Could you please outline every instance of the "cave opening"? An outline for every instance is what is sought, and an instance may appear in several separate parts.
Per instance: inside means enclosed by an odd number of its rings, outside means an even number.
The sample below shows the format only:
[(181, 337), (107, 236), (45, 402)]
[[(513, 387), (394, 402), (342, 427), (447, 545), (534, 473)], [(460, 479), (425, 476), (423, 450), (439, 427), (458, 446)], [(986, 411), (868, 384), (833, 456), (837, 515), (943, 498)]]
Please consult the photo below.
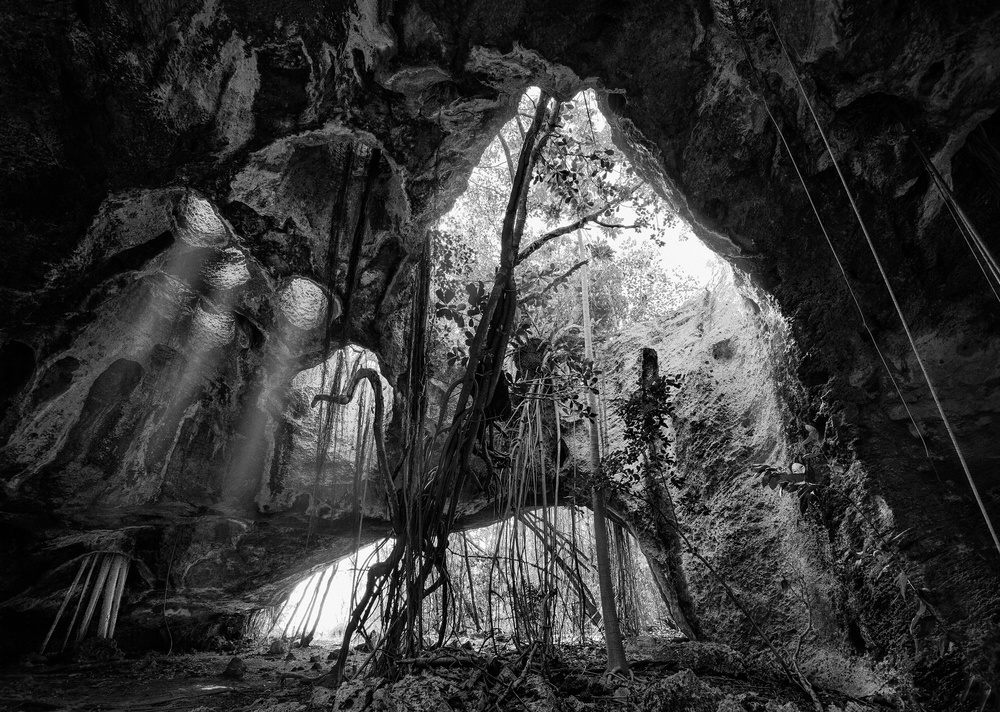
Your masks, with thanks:
[[(282, 421), (283, 438), (279, 442), (279, 450), (273, 458), (269, 484), (270, 498), (261, 508), (269, 512), (286, 505), (290, 497), (308, 518), (310, 537), (317, 525), (336, 517), (344, 509), (359, 517), (358, 527), (363, 526), (364, 514), (380, 496), (375, 433), (386, 429), (392, 420), (394, 410), (394, 390), (381, 372), (378, 356), (369, 349), (349, 343), (335, 349), (330, 356), (314, 366), (301, 370), (291, 378)], [(331, 394), (348, 393), (354, 397), (340, 403), (327, 400)], [(376, 398), (382, 403), (381, 422), (376, 419)], [(366, 373), (373, 374), (367, 381), (360, 378)], [(377, 396), (373, 389), (376, 382), (379, 388)]]
[[(382, 459), (373, 463), (373, 481), (389, 493), (388, 510), (378, 514), (398, 531), (395, 538), (368, 557), (370, 577), (353, 576), (350, 586), (333, 565), (298, 582), (270, 623), (304, 645), (331, 628), (325, 602), (331, 594), (340, 614), (342, 648), (334, 674), (342, 676), (350, 645), (358, 636), (400, 646), (398, 624), (407, 626), (407, 651), (422, 649), (434, 629), (439, 645), (468, 627), (465, 610), (483, 633), (479, 618), (493, 616), (466, 602), (458, 585), (464, 570), (469, 598), (475, 589), (470, 559), (485, 558), (474, 536), (454, 534), (464, 547), (459, 555), (448, 535), (462, 518), (463, 498), (485, 497), (495, 513), (483, 509), (469, 515), (504, 520), (492, 534), (493, 566), (510, 565), (506, 622), (489, 620), (487, 637), (548, 646), (561, 642), (567, 620), (581, 620), (576, 641), (587, 641), (595, 620), (606, 620), (618, 604), (628, 638), (677, 614), (677, 592), (664, 592), (677, 583), (661, 572), (654, 587), (648, 567), (634, 565), (635, 545), (620, 518), (612, 526), (620, 593), (616, 600), (612, 583), (597, 596), (579, 574), (580, 549), (560, 554), (559, 546), (578, 533), (575, 507), (569, 534), (559, 528), (560, 501), (580, 498), (579, 469), (595, 472), (601, 456), (574, 451), (566, 437), (592, 428), (597, 449), (617, 457), (607, 439), (612, 404), (594, 399), (602, 391), (601, 366), (589, 342), (665, 316), (705, 288), (713, 270), (723, 270), (708, 250), (691, 240), (675, 209), (643, 180), (615, 146), (612, 128), (599, 111), (597, 96), (589, 89), (564, 102), (534, 88), (522, 94), (517, 113), (487, 146), (463, 193), (433, 231), (426, 285), (432, 293), (426, 352), (427, 411), (395, 425), (395, 432), (411, 439), (393, 443), (394, 455), (404, 454), (394, 474)], [(352, 401), (356, 384), (366, 369), (358, 366), (326, 383), (328, 360), (314, 405), (325, 400), (334, 413)], [(346, 438), (329, 419), (311, 429), (317, 442), (317, 492), (324, 453)], [(521, 294), (507, 308), (507, 325), (496, 331), (496, 296), (500, 284)], [(457, 464), (458, 450), (465, 451), (450, 488), (438, 493), (435, 473)], [(307, 281), (299, 280), (280, 292), (305, 303)], [(351, 497), (359, 514), (364, 496), (356, 465)], [(414, 517), (441, 518), (435, 530), (412, 530)], [(474, 393), (476, 426), (468, 431), (466, 393)], [(656, 596), (637, 605), (636, 571), (645, 571), (643, 594)], [(605, 529), (603, 495), (592, 503), (600, 530)], [(407, 464), (406, 451), (420, 450), (423, 464)], [(384, 459), (381, 428), (375, 426), (376, 454)], [(542, 628), (524, 609), (545, 609)], [(483, 345), (496, 343), (491, 360), (482, 360)], [(685, 634), (694, 632), (689, 621), (674, 622)], [(272, 476), (272, 494), (285, 487)], [(556, 561), (568, 578), (560, 585)], [(663, 455), (651, 451), (646, 467)], [(660, 377), (643, 373), (646, 386)], [(289, 319), (297, 313), (280, 302)], [(360, 429), (354, 452), (362, 451)], [(529, 555), (524, 539), (535, 542)], [(680, 253), (682, 264), (668, 262)]]
[[(450, 617), (445, 644), (484, 649), (527, 648), (547, 624), (556, 645), (603, 642), (592, 518), (587, 511), (573, 506), (557, 506), (523, 513), (480, 528), (454, 533), (448, 551), (452, 603), (443, 610)], [(298, 581), (277, 606), (255, 613), (254, 642), (269, 648), (275, 643), (300, 648), (333, 648), (341, 643), (348, 620), (356, 605), (369, 567), (386, 559), (390, 546), (384, 540), (360, 547), (355, 553), (313, 572)], [(667, 638), (680, 635), (658, 591), (650, 568), (635, 537), (620, 522), (611, 522), (612, 556), (616, 564), (616, 600), (624, 633), (630, 638), (653, 634)], [(429, 644), (441, 623), (441, 598), (431, 598), (423, 602)], [(378, 641), (380, 624), (377, 611), (361, 637), (369, 647)], [(550, 524), (554, 528), (556, 549), (551, 548)]]
[[(943, 12), (937, 3), (641, 2), (618, 4), (371, 2), (263, 5), (252, 0), (151, 10), (137, 3), (55, 14), (13, 7), (0, 66), (4, 121), (0, 191), (27, 199), (0, 201), (11, 269), (0, 285), (0, 530), (0, 658), (23, 656), (0, 680), (0, 707), (212, 709), (660, 709), (986, 710), (997, 703), (997, 560), (986, 536), (1000, 501), (995, 483), (1000, 340), (990, 286), (996, 287), (998, 8), (981, 1)], [(634, 536), (632, 564), (611, 546), (612, 575), (649, 565), (656, 605), (683, 631), (646, 658), (632, 647), (628, 680), (588, 629), (558, 626), (581, 616), (555, 554), (567, 561), (565, 521), (591, 508)], [(362, 597), (375, 579), (372, 609), (390, 612), (334, 631), (366, 673), (345, 680), (343, 660), (286, 644), (309, 637), (316, 617), (340, 588)], [(381, 553), (342, 585), (326, 565), (383, 540)], [(242, 633), (281, 623), (281, 656), (243, 644)], [(461, 647), (476, 618), (511, 655)], [(701, 239), (734, 269), (684, 263)], [(113, 675), (163, 686), (164, 695), (127, 689)], [(205, 647), (234, 659), (185, 657)], [(595, 610), (604, 582), (587, 580)], [(286, 620), (270, 605), (290, 593)]]
[[(516, 273), (520, 294), (518, 321), (531, 324), (530, 338), (539, 338), (582, 323), (579, 288), (582, 268), (588, 267), (595, 336), (600, 337), (640, 323), (657, 320), (705, 288), (724, 267), (719, 258), (696, 237), (673, 203), (671, 195), (652, 187), (618, 147), (622, 140), (602, 113), (596, 91), (586, 88), (561, 104), (558, 127), (539, 164), (523, 209), (524, 226)], [(539, 88), (531, 88), (522, 94), (515, 117), (505, 123), (484, 150), (463, 191), (432, 232), (432, 286), (435, 296), (435, 318), (431, 336), (443, 353), (431, 355), (432, 363), (452, 363), (463, 353), (462, 333), (477, 321), (476, 307), (500, 260), (501, 231), (516, 169), (514, 158), (539, 97)]]

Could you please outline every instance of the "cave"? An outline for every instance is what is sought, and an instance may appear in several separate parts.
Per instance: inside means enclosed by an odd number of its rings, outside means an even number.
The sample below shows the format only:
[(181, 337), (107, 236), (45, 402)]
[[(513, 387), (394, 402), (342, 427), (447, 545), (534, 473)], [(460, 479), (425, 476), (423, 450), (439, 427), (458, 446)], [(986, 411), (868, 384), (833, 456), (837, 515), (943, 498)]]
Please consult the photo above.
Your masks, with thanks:
[[(1000, 9), (987, 2), (786, 0), (375, 2), (129, 2), (14, 3), (0, 10), (0, 219), (11, 261), (0, 286), (0, 706), (6, 709), (310, 709), (973, 710), (1000, 710), (1000, 416), (1000, 118)], [(545, 343), (485, 319), (494, 265), (468, 302), (486, 336), (518, 344), (506, 366), (480, 360), (471, 327), (467, 371), (426, 320), (459, 317), (437, 282), (443, 220), (465, 197), (481, 160), (520, 117), (523, 142), (558, 131), (558, 109), (583, 97), (637, 182), (720, 263), (711, 280), (649, 321), (611, 323), (599, 340), (599, 373), (578, 368), (611, 407), (603, 428), (605, 453), (660, 459), (622, 486), (606, 460), (591, 460), (586, 392), (575, 415), (538, 406), (539, 477), (518, 494), (532, 512), (596, 510), (634, 541), (670, 622), (670, 632), (627, 641), (632, 675), (602, 674), (604, 644), (565, 647), (558, 665), (528, 646), (511, 652), (420, 643), (387, 673), (345, 675), (341, 659), (273, 638), (280, 610), (303, 580), (381, 540), (402, 541), (400, 507), (424, 507), (443, 528), (412, 546), (419, 557), (510, 517), (510, 459), (492, 423), (525, 400), (515, 380), (546, 361)], [(443, 464), (407, 490), (418, 455), (458, 452)], [(556, 181), (521, 174), (524, 185), (568, 195), (569, 169)], [(345, 655), (375, 657), (382, 643), (365, 635), (342, 647)], [(497, 314), (517, 312), (497, 280)], [(534, 133), (525, 97), (550, 124)], [(535, 229), (515, 205), (510, 229)], [(441, 567), (434, 596), (451, 586)]]

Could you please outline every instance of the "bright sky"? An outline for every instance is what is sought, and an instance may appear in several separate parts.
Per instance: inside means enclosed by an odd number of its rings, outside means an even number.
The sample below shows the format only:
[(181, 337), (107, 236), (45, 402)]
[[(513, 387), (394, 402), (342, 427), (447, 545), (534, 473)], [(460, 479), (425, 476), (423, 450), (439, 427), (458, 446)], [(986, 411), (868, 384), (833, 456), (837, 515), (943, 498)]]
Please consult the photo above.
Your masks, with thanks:
[[(352, 591), (357, 590), (357, 596), (364, 594), (366, 564), (377, 546), (373, 544), (361, 548), (355, 556), (346, 558), (338, 562), (336, 571), (322, 610), (316, 632), (316, 638), (330, 639), (342, 637), (350, 611)], [(288, 628), (290, 637), (301, 626), (316, 583), (320, 579), (320, 588), (316, 605), (322, 597), (332, 567), (327, 567), (302, 580), (293, 590), (274, 630), (275, 635), (280, 635), (294, 612), (295, 616)], [(303, 601), (296, 611), (296, 604), (305, 597)], [(310, 620), (315, 619), (315, 611)]]
[[(693, 277), (701, 285), (708, 285), (715, 266), (719, 263), (719, 258), (697, 238), (686, 223), (681, 222), (675, 227), (656, 230), (634, 230), (623, 233), (642, 239), (650, 239), (654, 233), (665, 244), (659, 251), (660, 260), (667, 267), (674, 266)], [(632, 217), (624, 206), (619, 214), (622, 223), (629, 223)]]
[(719, 258), (704, 245), (690, 230), (689, 226), (681, 224), (680, 229), (662, 231), (659, 238), (666, 243), (660, 250), (661, 261), (668, 265), (675, 265), (680, 269), (694, 277), (702, 285), (707, 285), (715, 266), (719, 263)]
[[(665, 244), (660, 250), (660, 261), (667, 267), (674, 266), (691, 276), (701, 285), (707, 285), (719, 260), (693, 233), (686, 223), (682, 222), (673, 228), (655, 230), (629, 231), (625, 234), (648, 239), (655, 233)], [(608, 126), (606, 119), (598, 108), (596, 98), (592, 90), (586, 90), (590, 111), (590, 118), (595, 132), (602, 133)], [(633, 221), (635, 215), (625, 206), (621, 206), (618, 218), (624, 225)], [(544, 232), (546, 226), (538, 219), (528, 218), (529, 230), (538, 233)], [(539, 94), (537, 88), (530, 88), (527, 93), (534, 101)], [(574, 98), (575, 103), (581, 101), (582, 94)]]

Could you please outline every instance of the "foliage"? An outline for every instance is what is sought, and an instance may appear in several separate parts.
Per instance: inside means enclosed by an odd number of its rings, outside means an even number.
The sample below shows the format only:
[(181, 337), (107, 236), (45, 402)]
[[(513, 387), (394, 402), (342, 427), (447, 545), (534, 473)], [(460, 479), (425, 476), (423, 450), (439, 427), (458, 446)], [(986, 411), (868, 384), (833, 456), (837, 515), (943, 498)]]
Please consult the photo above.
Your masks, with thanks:
[[(662, 319), (697, 292), (700, 286), (693, 277), (677, 268), (665, 265), (652, 239), (633, 235), (611, 239), (602, 232), (592, 236), (589, 246), (591, 309), (596, 334), (605, 335), (621, 329), (630, 324)], [(532, 317), (541, 324), (578, 323), (581, 317), (577, 289), (549, 293), (544, 308)], [(539, 251), (538, 261), (546, 260), (550, 270), (573, 261), (576, 249), (564, 244), (554, 244), (548, 249)]]
[(778, 468), (772, 465), (764, 464), (756, 466), (754, 471), (760, 478), (760, 484), (773, 490), (778, 488), (797, 497), (801, 513), (805, 514), (810, 502), (815, 498), (819, 484), (811, 480), (809, 469), (801, 463), (793, 463), (785, 469)]
[(627, 204), (634, 228), (650, 228), (658, 217), (669, 226), (676, 224), (677, 218), (636, 175), (634, 170), (617, 148), (611, 144), (609, 127), (602, 121), (596, 123), (589, 92), (583, 92), (571, 101), (563, 103), (559, 128), (542, 155), (535, 183), (545, 188), (546, 193), (542, 212), (549, 225), (605, 208), (594, 220), (598, 225), (616, 227), (621, 223), (608, 222), (622, 217), (624, 208)]
[[(807, 425), (808, 437), (797, 446), (806, 462), (792, 462), (784, 468), (769, 464), (755, 464), (753, 472), (760, 486), (790, 494), (796, 498), (802, 516), (823, 497), (842, 500), (847, 506), (846, 522), (860, 517), (871, 533), (858, 549), (850, 551), (846, 560), (856, 570), (866, 573), (873, 585), (888, 573), (893, 572), (892, 583), (905, 603), (909, 593), (918, 605), (907, 628), (914, 641), (916, 655), (920, 655), (920, 641), (929, 637), (936, 632), (935, 650), (940, 658), (953, 651), (955, 637), (948, 629), (943, 618), (929, 602), (935, 597), (932, 591), (915, 583), (898, 551), (904, 540), (914, 532), (911, 528), (891, 534), (884, 532), (867, 514), (861, 505), (844, 490), (844, 468), (834, 460), (821, 458), (824, 443), (815, 428)], [(789, 582), (783, 579), (780, 583), (783, 592), (789, 589)]]
[[(624, 425), (624, 447), (614, 451), (605, 456), (602, 463), (602, 471), (629, 474), (637, 477), (674, 462), (668, 448), (650, 448), (650, 442), (662, 439), (662, 429), (669, 425), (675, 412), (675, 398), (677, 389), (681, 386), (682, 377), (675, 374), (664, 374), (651, 379), (645, 388), (638, 389), (627, 398), (613, 401), (615, 410)], [(645, 463), (641, 468), (636, 469), (636, 463)]]
[[(637, 176), (622, 154), (611, 143), (610, 130), (601, 117), (592, 110), (593, 98), (586, 92), (560, 106), (559, 121), (541, 153), (526, 201), (522, 254), (515, 276), (520, 294), (517, 322), (525, 338), (546, 338), (565, 326), (580, 322), (579, 297), (571, 280), (581, 265), (571, 231), (559, 232), (569, 226), (598, 229), (590, 231), (591, 293), (597, 331), (604, 334), (627, 324), (660, 317), (696, 291), (693, 278), (663, 264), (657, 251), (658, 231), (676, 225), (677, 217)], [(470, 286), (491, 279), (500, 225), (514, 170), (514, 160), (525, 133), (524, 121), (533, 113), (534, 97), (525, 95), (518, 114), (486, 149), (465, 193), (431, 236), (436, 321), (430, 328), (437, 351), (430, 361), (447, 364), (448, 371), (463, 365), (476, 322), (480, 297), (469, 293)], [(622, 230), (646, 230), (650, 236), (618, 238)]]

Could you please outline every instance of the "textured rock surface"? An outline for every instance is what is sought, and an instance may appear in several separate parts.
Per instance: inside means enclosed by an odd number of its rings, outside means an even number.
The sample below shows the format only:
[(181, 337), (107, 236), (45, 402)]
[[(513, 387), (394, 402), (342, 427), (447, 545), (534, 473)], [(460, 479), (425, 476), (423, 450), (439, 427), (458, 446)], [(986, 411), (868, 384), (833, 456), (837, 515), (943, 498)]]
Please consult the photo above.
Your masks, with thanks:
[[(627, 395), (638, 389), (642, 347), (656, 349), (661, 373), (681, 375), (682, 384), (675, 398), (676, 412), (669, 435), (676, 464), (636, 491), (627, 477), (612, 504), (634, 529), (651, 562), (664, 557), (664, 537), (655, 535), (663, 506), (651, 509), (650, 492), (668, 491), (694, 551), (685, 544), (684, 566), (701, 629), (709, 636), (772, 658), (747, 613), (789, 660), (794, 659), (816, 684), (857, 697), (880, 695), (906, 700), (915, 683), (914, 701), (948, 706), (961, 695), (957, 681), (988, 670), (994, 652), (995, 570), (982, 556), (965, 558), (961, 547), (948, 565), (961, 572), (960, 581), (943, 583), (941, 560), (921, 557), (927, 535), (917, 527), (892, 544), (885, 541), (903, 530), (909, 517), (932, 517), (930, 510), (910, 509), (880, 492), (871, 472), (899, 455), (900, 445), (869, 459), (829, 435), (820, 443), (798, 410), (810, 402), (805, 388), (794, 377), (801, 358), (774, 300), (730, 274), (720, 274), (702, 299), (689, 302), (666, 321), (636, 328), (606, 343), (606, 389)], [(753, 467), (759, 463), (807, 465), (811, 481), (823, 484), (804, 512), (796, 495), (763, 486)], [(621, 420), (610, 421), (611, 443), (621, 443), (624, 434)], [(951, 542), (963, 537), (960, 521), (950, 520)], [(918, 588), (927, 603), (921, 604), (913, 595)], [(949, 506), (944, 495), (936, 506)]]
[[(1000, 243), (995, 142), (1000, 140), (1000, 12), (989, 3), (770, 1), (515, 3), (370, 2), (270, 4), (232, 1), (127, 3), (107, 1), (8, 5), (0, 11), (0, 215), (8, 264), (0, 281), (2, 527), (0, 599), (52, 604), (78, 553), (103, 545), (131, 547), (147, 562), (159, 591), (168, 580), (182, 597), (202, 591), (219, 601), (265, 595), (282, 581), (351, 546), (335, 487), (325, 496), (331, 513), (303, 551), (318, 502), (281, 495), (280, 514), (264, 512), (274, 469), (305, 457), (288, 451), (287, 395), (295, 372), (317, 365), (325, 337), (374, 349), (391, 384), (405, 371), (409, 296), (427, 222), (456, 196), (492, 130), (511, 113), (519, 92), (533, 82), (567, 94), (585, 83), (610, 92), (601, 101), (631, 157), (694, 224), (699, 235), (767, 291), (788, 321), (801, 358), (765, 363), (782, 354), (745, 349), (765, 306), (747, 304), (743, 323), (686, 337), (707, 365), (687, 385), (698, 412), (682, 411), (678, 504), (713, 561), (768, 587), (778, 570), (751, 565), (739, 532), (748, 527), (791, 557), (839, 594), (818, 608), (831, 649), (851, 646), (932, 683), (948, 676), (908, 637), (913, 611), (893, 601), (893, 582), (845, 566), (842, 556), (866, 537), (843, 503), (809, 526), (742, 480), (751, 460), (798, 458), (813, 426), (868, 515), (892, 532), (914, 528), (901, 549), (907, 572), (933, 595), (933, 605), (981, 676), (998, 681), (998, 562), (851, 210), (776, 37), (786, 40), (881, 255), (994, 519), (999, 519), (997, 306), (910, 143), (910, 133), (943, 172), (994, 252)], [(796, 156), (872, 329), (931, 449), (930, 463), (912, 432), (764, 107), (765, 100)], [(327, 296), (325, 309), (289, 309), (309, 283)], [(780, 366), (775, 392), (752, 395), (745, 387)], [(698, 582), (703, 613), (719, 593)], [(705, 617), (717, 635), (736, 629)]]

